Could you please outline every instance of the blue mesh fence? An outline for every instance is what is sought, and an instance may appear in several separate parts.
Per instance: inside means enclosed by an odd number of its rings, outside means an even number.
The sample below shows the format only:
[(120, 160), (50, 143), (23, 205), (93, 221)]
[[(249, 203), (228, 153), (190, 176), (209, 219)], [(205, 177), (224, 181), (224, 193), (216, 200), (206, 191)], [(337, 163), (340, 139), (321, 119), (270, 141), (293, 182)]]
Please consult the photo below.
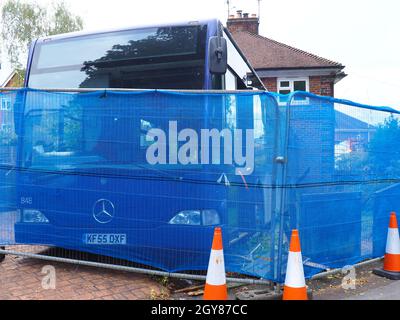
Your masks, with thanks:
[(0, 245), (24, 245), (52, 247), (99, 255), (172, 272), (206, 270), (215, 226), (222, 226), (227, 271), (282, 282), (284, 277), (290, 232), (294, 228), (299, 228), (307, 278), (324, 270), (343, 266), (383, 255), (389, 214), (399, 209), (400, 139), (400, 125), (397, 111), (388, 108), (370, 107), (347, 101), (321, 97), (305, 93), (282, 96), (266, 92), (230, 93), (188, 93), (165, 91), (69, 93), (21, 90), (1, 93), (0, 127)]

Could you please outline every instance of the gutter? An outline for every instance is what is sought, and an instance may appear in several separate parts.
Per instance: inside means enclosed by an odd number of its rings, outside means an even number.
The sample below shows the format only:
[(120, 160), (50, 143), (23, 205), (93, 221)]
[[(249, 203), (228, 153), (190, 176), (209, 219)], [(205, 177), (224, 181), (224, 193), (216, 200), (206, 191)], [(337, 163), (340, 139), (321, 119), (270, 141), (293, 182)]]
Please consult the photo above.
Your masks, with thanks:
[(285, 68), (263, 69), (255, 69), (259, 77), (262, 78), (283, 77), (281, 78), (290, 77), (294, 77), (317, 76), (335, 76), (335, 84), (347, 76), (347, 74), (342, 71), (344, 67), (337, 68), (333, 67), (329, 67), (317, 68), (316, 67), (310, 68)]

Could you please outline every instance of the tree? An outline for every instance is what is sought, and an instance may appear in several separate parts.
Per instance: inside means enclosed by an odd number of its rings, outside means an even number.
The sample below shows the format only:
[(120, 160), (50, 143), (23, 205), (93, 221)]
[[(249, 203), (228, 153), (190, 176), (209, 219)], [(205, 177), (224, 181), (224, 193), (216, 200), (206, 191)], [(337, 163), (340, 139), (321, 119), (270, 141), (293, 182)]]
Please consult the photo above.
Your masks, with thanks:
[(396, 116), (391, 115), (390, 117), (385, 120), (384, 124), (379, 126), (370, 143), (369, 152), (369, 161), (372, 168), (375, 173), (381, 176), (388, 176), (394, 178), (398, 178), (400, 175), (400, 119)]
[(25, 64), (29, 44), (38, 37), (49, 36), (57, 34), (78, 31), (83, 28), (83, 21), (81, 17), (73, 15), (63, 2), (53, 2), (49, 8), (43, 7), (35, 3), (28, 0), (9, 0), (2, 6), (0, 23), (1, 25), (1, 36), (5, 51), (13, 68), (18, 70), (22, 70)]

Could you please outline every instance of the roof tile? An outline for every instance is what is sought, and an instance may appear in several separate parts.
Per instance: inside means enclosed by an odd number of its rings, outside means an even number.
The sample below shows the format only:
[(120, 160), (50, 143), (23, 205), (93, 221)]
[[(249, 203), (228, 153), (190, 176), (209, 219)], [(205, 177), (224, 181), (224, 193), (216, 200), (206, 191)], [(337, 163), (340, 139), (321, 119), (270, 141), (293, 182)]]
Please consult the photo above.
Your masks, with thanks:
[(344, 66), (337, 62), (332, 61), (279, 42), (263, 36), (244, 31), (241, 31), (232, 33), (232, 36), (255, 69), (262, 69), (307, 68), (324, 68), (329, 67), (342, 69)]

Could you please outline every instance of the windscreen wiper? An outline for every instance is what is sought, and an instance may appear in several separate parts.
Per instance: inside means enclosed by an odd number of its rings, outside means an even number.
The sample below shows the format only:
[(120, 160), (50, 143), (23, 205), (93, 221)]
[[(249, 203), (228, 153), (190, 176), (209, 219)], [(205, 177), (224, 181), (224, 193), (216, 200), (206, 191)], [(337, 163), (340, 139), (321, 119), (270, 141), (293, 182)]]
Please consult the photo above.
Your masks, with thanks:
[[(80, 163), (80, 165), (96, 165), (93, 167), (100, 167), (106, 165), (109, 167), (121, 165), (128, 165), (136, 167), (141, 169), (159, 173), (163, 174), (165, 176), (171, 177), (177, 180), (181, 180), (184, 178), (172, 174), (168, 171), (158, 169), (134, 163), (111, 163), (108, 161), (100, 161), (96, 162), (92, 162)], [(79, 167), (75, 168), (78, 169), (78, 168)]]
[(155, 167), (150, 167), (138, 164), (132, 164), (135, 166), (142, 169), (151, 171), (156, 172), (162, 173), (163, 174), (175, 178), (173, 179), (177, 179), (182, 180), (183, 178), (184, 177), (179, 177), (174, 175), (167, 171), (154, 168)]

